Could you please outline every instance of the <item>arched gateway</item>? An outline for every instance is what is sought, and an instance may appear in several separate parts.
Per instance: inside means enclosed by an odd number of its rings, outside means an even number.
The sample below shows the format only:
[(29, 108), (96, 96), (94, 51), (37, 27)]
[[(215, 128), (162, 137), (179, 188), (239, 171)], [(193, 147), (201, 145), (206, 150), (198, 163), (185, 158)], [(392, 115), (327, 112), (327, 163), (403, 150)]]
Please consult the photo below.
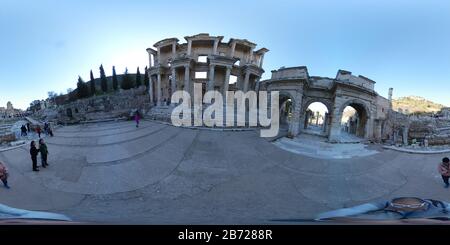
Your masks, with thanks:
[[(292, 138), (300, 133), (309, 131), (307, 125), (314, 121), (309, 117), (314, 116), (308, 108), (313, 102), (321, 102), (326, 108), (326, 113), (319, 118), (315, 118), (317, 125), (320, 118), (323, 131), (319, 134), (328, 137), (329, 141), (336, 142), (346, 142), (346, 134), (350, 134), (361, 139), (374, 140), (378, 140), (380, 134), (375, 131), (380, 129), (374, 124), (379, 124), (386, 116), (379, 111), (386, 112), (388, 108), (378, 108), (389, 104), (386, 99), (378, 95), (374, 90), (374, 86), (375, 82), (365, 77), (352, 75), (349, 71), (339, 70), (335, 78), (331, 78), (314, 76), (309, 76), (307, 68), (304, 65), (299, 67), (281, 68), (272, 72), (271, 79), (262, 81), (260, 85), (261, 90), (274, 91), (280, 91), (280, 106), (283, 111), (286, 101), (290, 101), (289, 110), (289, 116), (281, 119), (282, 125), (285, 119), (289, 128), (288, 133)], [(344, 109), (349, 106), (356, 112), (350, 117), (344, 114)], [(285, 114), (280, 113), (281, 117)]]

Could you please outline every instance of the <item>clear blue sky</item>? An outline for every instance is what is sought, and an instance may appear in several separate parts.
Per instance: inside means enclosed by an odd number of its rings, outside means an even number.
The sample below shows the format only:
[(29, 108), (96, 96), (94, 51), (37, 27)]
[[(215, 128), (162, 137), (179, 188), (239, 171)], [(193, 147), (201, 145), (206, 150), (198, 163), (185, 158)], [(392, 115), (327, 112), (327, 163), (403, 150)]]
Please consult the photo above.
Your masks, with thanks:
[(206, 32), (215, 35), (224, 35), (227, 42), (230, 37), (247, 39), (269, 49), (264, 61), (265, 78), (270, 77), (270, 71), (283, 66), (307, 65), (310, 75), (334, 77), (338, 69), (345, 69), (377, 81), (376, 90), (385, 97), (389, 87), (394, 87), (394, 96), (419, 95), (440, 103), (450, 106), (450, 1), (443, 0), (403, 1), (377, 0), (355, 1), (250, 1), (189, 1), (85, 0), (56, 0), (52, 1), (36, 0), (0, 0), (0, 106), (6, 106), (7, 101), (12, 101), (14, 106), (25, 109), (33, 99), (46, 99), (48, 91), (66, 92), (67, 88), (75, 88), (78, 75), (89, 81), (89, 70), (93, 69), (95, 77), (99, 77), (98, 66), (103, 63), (108, 76), (111, 72), (111, 66), (115, 64), (118, 74), (127, 66), (132, 73), (139, 66), (143, 69), (148, 63), (146, 48), (151, 47), (155, 42), (167, 37), (176, 37), (184, 41), (183, 36)]

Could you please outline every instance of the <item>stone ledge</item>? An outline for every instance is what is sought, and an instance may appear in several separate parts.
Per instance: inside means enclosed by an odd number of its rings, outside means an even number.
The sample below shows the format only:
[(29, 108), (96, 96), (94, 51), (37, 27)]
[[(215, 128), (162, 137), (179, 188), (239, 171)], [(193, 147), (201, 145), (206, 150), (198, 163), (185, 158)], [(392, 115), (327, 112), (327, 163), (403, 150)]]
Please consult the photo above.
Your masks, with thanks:
[(102, 119), (92, 120), (80, 121), (80, 124), (97, 123), (106, 122), (126, 121), (128, 119), (124, 117), (119, 117), (121, 118), (114, 118)]
[(432, 151), (428, 150), (422, 150), (406, 149), (393, 146), (383, 146), (384, 149), (389, 149), (401, 152), (409, 153), (414, 154), (434, 154), (449, 153), (450, 151), (450, 149), (442, 150), (436, 150)]
[(27, 142), (29, 145), (31, 141), (24, 141), (20, 144), (4, 148), (0, 148), (0, 152), (3, 152), (12, 150), (25, 146), (23, 145), (27, 145)]
[(226, 127), (217, 127), (211, 128), (213, 127), (199, 126), (175, 126), (171, 123), (164, 121), (147, 119), (143, 119), (143, 120), (153, 122), (180, 128), (184, 128), (188, 129), (199, 130), (219, 131), (253, 131), (257, 129), (259, 129), (255, 127), (251, 128), (246, 128)]

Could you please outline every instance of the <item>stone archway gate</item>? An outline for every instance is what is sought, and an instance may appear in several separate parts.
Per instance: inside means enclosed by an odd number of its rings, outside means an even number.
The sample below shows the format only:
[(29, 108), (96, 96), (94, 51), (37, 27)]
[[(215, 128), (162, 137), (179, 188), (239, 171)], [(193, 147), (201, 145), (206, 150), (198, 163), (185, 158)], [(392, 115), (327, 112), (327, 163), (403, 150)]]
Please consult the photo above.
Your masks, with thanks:
[(363, 115), (364, 119), (363, 132), (361, 136), (366, 139), (374, 139), (374, 121), (380, 115), (377, 115), (377, 97), (379, 96), (374, 90), (374, 86), (375, 82), (365, 77), (351, 75), (351, 72), (340, 70), (338, 72), (336, 78), (309, 76), (307, 69), (304, 65), (299, 67), (281, 68), (272, 72), (272, 78), (261, 82), (260, 86), (261, 90), (274, 91), (278, 91), (282, 94), (290, 97), (293, 103), (292, 118), (289, 124), (289, 136), (293, 137), (299, 134), (302, 130), (304, 123), (306, 110), (311, 103), (316, 102), (321, 102), (328, 108), (327, 128), (326, 135), (331, 142), (340, 142), (341, 126), (341, 120), (344, 108), (348, 106), (354, 107), (359, 115)]

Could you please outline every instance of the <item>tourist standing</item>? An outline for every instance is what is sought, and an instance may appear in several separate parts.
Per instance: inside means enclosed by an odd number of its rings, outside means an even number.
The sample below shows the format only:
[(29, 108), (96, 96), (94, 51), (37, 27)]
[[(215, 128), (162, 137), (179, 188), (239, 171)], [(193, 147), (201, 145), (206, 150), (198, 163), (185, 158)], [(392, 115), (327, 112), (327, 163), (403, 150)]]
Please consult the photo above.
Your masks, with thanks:
[(137, 129), (139, 126), (139, 122), (141, 118), (139, 111), (140, 110), (136, 110), (134, 119), (135, 119)]
[(47, 159), (48, 153), (49, 155), (47, 146), (42, 138), (41, 140), (40, 138), (39, 143), (39, 151), (41, 155), (41, 163), (42, 167), (46, 168), (47, 165), (48, 167)]
[(22, 124), (21, 129), (21, 136), (27, 136), (27, 130), (24, 124), (23, 126)]
[(8, 170), (5, 165), (1, 162), (0, 163), (0, 179), (3, 183), (5, 188), (9, 189), (10, 187), (8, 185), (7, 179), (9, 174), (8, 171)]
[(450, 160), (448, 157), (444, 157), (438, 167), (438, 170), (441, 175), (443, 180), (445, 184), (445, 188), (447, 188), (449, 187), (450, 169)]
[(30, 123), (27, 123), (26, 126), (27, 131), (30, 132), (31, 132)]
[(39, 171), (39, 169), (37, 165), (37, 156), (39, 152), (40, 151), (36, 148), (35, 141), (31, 141), (30, 148), (30, 155), (31, 155), (33, 171)]
[(51, 137), (55, 136), (53, 134), (53, 132), (50, 126), (48, 128), (48, 133)]
[(47, 136), (48, 134), (48, 129), (49, 125), (46, 121), (44, 124), (44, 132)]

